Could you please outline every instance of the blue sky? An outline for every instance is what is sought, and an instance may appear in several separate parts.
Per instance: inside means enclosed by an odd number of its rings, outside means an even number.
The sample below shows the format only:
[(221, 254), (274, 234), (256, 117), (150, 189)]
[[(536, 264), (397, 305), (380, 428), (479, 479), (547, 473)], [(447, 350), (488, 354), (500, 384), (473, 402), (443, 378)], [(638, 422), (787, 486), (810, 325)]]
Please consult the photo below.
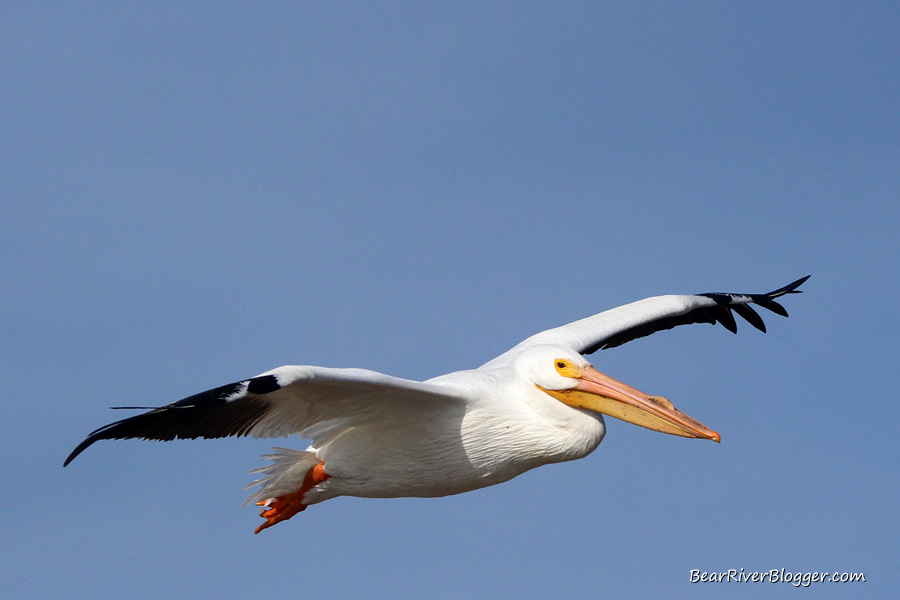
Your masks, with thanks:
[[(690, 569), (864, 572), (866, 584), (813, 583), (816, 598), (876, 597), (894, 589), (897, 560), (898, 287), (900, 200), (900, 11), (895, 3), (527, 3), (477, 4), (161, 3), (6, 4), (0, 24), (0, 194), (1, 374), (7, 386), (0, 429), (4, 589), (14, 598), (313, 597), (547, 598), (552, 597), (797, 597), (791, 584), (690, 584)], [(723, 435), (721, 445), (662, 435), (609, 419), (607, 439), (585, 460), (538, 469), (500, 486), (445, 499), (332, 500), (256, 537), (256, 509), (240, 507), (243, 487), (273, 441), (102, 442), (63, 471), (62, 459), (90, 430), (122, 416), (109, 405), (159, 405), (284, 364), (364, 367), (418, 380), (479, 365), (532, 333), (644, 297), (666, 293), (770, 291), (808, 273), (805, 293), (785, 300), (791, 319), (769, 316), (766, 336), (744, 324), (737, 336), (703, 325), (658, 334), (593, 356), (596, 367), (649, 393), (661, 394)]]

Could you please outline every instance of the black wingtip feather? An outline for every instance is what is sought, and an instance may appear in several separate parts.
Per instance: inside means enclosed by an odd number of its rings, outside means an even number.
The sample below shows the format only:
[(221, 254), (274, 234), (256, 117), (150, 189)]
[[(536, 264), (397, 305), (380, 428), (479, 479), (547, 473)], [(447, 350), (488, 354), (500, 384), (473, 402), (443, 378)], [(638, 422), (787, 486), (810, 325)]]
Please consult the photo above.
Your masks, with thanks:
[(730, 309), (726, 307), (727, 308), (722, 308), (715, 313), (716, 321), (724, 326), (728, 330), (735, 334), (737, 333), (737, 324), (732, 314)]
[(68, 456), (63, 463), (63, 467), (65, 467), (69, 464), (82, 452), (95, 441), (87, 438), (76, 447)]
[(811, 275), (807, 275), (783, 287), (763, 295), (772, 298), (776, 298), (786, 294), (797, 293), (802, 293), (802, 290), (795, 289), (797, 288), (810, 278)]
[(783, 317), (788, 317), (789, 315), (786, 309), (778, 303), (765, 296), (758, 297), (754, 296), (754, 303)]
[(756, 311), (752, 309), (749, 305), (739, 304), (732, 307), (737, 313), (755, 328), (764, 333), (767, 331), (763, 320)]

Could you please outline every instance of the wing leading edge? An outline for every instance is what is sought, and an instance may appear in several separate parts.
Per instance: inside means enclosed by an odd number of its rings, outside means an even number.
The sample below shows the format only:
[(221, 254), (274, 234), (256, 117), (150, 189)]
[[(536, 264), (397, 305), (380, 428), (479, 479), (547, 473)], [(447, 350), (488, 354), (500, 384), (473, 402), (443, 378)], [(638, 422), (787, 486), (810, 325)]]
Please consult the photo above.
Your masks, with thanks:
[(802, 293), (798, 288), (810, 277), (805, 276), (783, 287), (764, 294), (706, 293), (691, 295), (671, 295), (652, 297), (605, 311), (596, 315), (533, 335), (503, 354), (485, 364), (482, 368), (491, 368), (505, 365), (518, 353), (528, 347), (544, 344), (564, 345), (586, 355), (601, 349), (613, 348), (633, 340), (682, 325), (699, 323), (720, 324), (733, 333), (737, 331), (736, 313), (758, 330), (766, 332), (765, 324), (760, 316), (750, 305), (754, 304), (786, 318), (789, 313), (775, 300), (788, 294)]

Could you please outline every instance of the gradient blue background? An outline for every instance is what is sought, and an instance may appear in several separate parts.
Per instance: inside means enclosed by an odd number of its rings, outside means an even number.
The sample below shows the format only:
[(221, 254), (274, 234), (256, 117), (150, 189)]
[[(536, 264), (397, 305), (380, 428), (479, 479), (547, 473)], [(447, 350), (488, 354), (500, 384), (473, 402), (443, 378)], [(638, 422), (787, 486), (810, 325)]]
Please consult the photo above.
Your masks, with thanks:
[[(893, 2), (802, 3), (413, 3), (22, 3), (4, 3), (0, 20), (0, 337), (2, 494), (0, 582), (8, 598), (619, 598), (623, 597), (872, 598), (896, 589), (898, 557), (898, 231), (900, 227), (900, 8)], [(791, 319), (767, 315), (767, 336), (743, 324), (738, 336), (707, 326), (684, 327), (594, 355), (595, 366), (650, 393), (662, 394), (722, 434), (722, 445), (657, 434), (613, 420), (601, 448), (585, 460), (538, 469), (501, 486), (446, 499), (332, 500), (256, 537), (257, 509), (240, 507), (249, 475), (273, 441), (102, 442), (63, 471), (62, 459), (90, 430), (124, 415), (107, 406), (161, 404), (283, 364), (361, 366), (417, 380), (481, 364), (530, 334), (650, 295), (712, 291), (765, 292), (810, 273), (804, 294), (785, 299)], [(689, 570), (781, 569), (864, 572), (865, 584), (818, 583), (807, 594), (788, 584), (689, 584)]]

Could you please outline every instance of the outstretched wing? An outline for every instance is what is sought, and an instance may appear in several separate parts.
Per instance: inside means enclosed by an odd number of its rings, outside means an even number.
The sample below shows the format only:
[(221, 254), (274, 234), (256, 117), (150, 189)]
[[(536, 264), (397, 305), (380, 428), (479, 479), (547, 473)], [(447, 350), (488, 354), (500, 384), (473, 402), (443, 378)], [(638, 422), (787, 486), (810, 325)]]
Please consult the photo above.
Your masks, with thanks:
[(797, 288), (810, 277), (806, 276), (782, 288), (763, 294), (707, 293), (692, 295), (668, 295), (649, 298), (612, 309), (560, 327), (544, 331), (528, 338), (507, 352), (483, 366), (488, 368), (504, 364), (524, 348), (542, 344), (550, 344), (567, 346), (583, 354), (590, 354), (600, 349), (613, 348), (635, 339), (678, 326), (697, 323), (721, 324), (731, 332), (737, 333), (737, 325), (733, 312), (738, 314), (758, 330), (765, 332), (765, 325), (759, 314), (749, 305), (754, 304), (785, 317), (789, 316), (787, 312), (775, 299), (787, 294), (802, 293)]
[(449, 388), (397, 378), (362, 369), (339, 369), (305, 366), (283, 366), (258, 376), (212, 389), (145, 413), (109, 424), (92, 432), (65, 460), (64, 467), (89, 446), (98, 440), (135, 438), (166, 441), (175, 439), (218, 438), (231, 436), (280, 437), (298, 433), (304, 437), (313, 439), (334, 428), (350, 426), (357, 421), (363, 422), (418, 408), (439, 407), (465, 401)]

